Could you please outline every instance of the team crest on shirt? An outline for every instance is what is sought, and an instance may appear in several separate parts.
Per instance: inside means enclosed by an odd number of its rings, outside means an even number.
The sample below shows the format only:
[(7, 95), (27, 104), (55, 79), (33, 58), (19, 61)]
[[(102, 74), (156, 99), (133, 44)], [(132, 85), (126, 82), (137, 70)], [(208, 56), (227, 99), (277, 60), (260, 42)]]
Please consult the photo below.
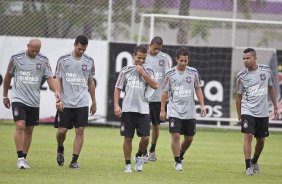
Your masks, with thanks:
[(159, 60), (159, 65), (162, 66), (164, 65), (165, 61), (163, 60)]
[(19, 114), (19, 112), (17, 108), (15, 108), (14, 111), (14, 116), (18, 116)]
[(173, 119), (169, 122), (169, 124), (171, 128), (175, 127), (175, 123)]
[(262, 81), (263, 79), (263, 82), (266, 78), (265, 74), (261, 74), (260, 77)]
[(87, 66), (88, 65), (84, 64), (82, 66), (82, 71), (86, 71), (87, 70)]
[(190, 83), (191, 83), (191, 79), (192, 81), (191, 76), (187, 76), (186, 79), (187, 82)]
[(41, 70), (42, 66), (42, 64), (41, 63), (37, 63), (36, 65), (36, 69), (39, 70)]
[(244, 128), (248, 128), (248, 121), (246, 120), (243, 121), (243, 126)]

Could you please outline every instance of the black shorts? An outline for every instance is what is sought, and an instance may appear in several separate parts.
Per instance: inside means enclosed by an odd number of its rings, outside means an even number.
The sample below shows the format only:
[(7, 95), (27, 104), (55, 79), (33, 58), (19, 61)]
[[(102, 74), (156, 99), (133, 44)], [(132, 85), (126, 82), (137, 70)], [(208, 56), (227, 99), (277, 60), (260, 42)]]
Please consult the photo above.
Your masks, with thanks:
[(31, 107), (24, 104), (20, 102), (12, 102), (12, 108), (13, 118), (15, 122), (19, 120), (25, 120), (25, 125), (28, 126), (35, 126), (39, 124), (39, 107)]
[(72, 129), (73, 127), (77, 128), (79, 127), (83, 127), (87, 126), (88, 122), (88, 107), (82, 107), (78, 108), (64, 108), (62, 112), (58, 112), (57, 115), (57, 122), (57, 124), (55, 119), (55, 125), (54, 123), (55, 128), (65, 128)]
[(190, 136), (194, 136), (196, 132), (196, 120), (194, 119), (181, 119), (173, 117), (169, 117), (169, 132), (172, 133), (180, 133), (182, 135)]
[(151, 121), (153, 125), (159, 125), (160, 123), (164, 123), (165, 121), (160, 120), (160, 116), (161, 102), (149, 102), (150, 116)]
[(150, 136), (150, 115), (148, 114), (142, 114), (134, 112), (123, 112), (122, 115), (121, 120), (120, 133), (121, 135), (126, 137), (133, 138), (134, 136), (135, 130), (136, 128), (137, 134), (140, 137)]
[(254, 135), (255, 137), (260, 138), (268, 137), (269, 135), (269, 118), (267, 117), (255, 117), (248, 115), (243, 115), (245, 114), (241, 115), (241, 132), (244, 133), (250, 133)]

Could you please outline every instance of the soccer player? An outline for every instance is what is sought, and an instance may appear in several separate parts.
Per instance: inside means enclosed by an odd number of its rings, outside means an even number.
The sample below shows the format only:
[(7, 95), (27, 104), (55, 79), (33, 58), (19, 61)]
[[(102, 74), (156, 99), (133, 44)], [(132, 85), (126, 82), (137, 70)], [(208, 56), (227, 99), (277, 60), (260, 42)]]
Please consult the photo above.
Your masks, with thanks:
[[(275, 91), (273, 85), (274, 81), (272, 73), (269, 67), (266, 65), (257, 64), (256, 61), (257, 57), (256, 52), (253, 48), (248, 48), (243, 51), (243, 58), (244, 64), (246, 69), (238, 73), (237, 77), (235, 90), (237, 94), (236, 97), (236, 106), (237, 110), (238, 118), (241, 123), (241, 132), (244, 133), (244, 143), (243, 147), (246, 167), (245, 174), (249, 176), (260, 172), (259, 164), (257, 162), (261, 154), (264, 147), (265, 137), (269, 137), (269, 120), (268, 116), (269, 112), (268, 101), (268, 95), (269, 95), (273, 104), (275, 117), (278, 119), (279, 117), (279, 113), (277, 104)], [(252, 143), (253, 135), (256, 139), (255, 151), (252, 160), (251, 157)]]
[[(165, 77), (161, 102), (161, 109), (160, 116), (161, 120), (165, 120), (166, 116), (166, 112), (165, 107), (167, 98), (169, 97), (168, 107), (167, 107), (169, 119), (169, 130), (172, 136), (171, 147), (175, 162), (175, 171), (183, 171), (183, 165), (182, 161), (185, 153), (190, 146), (193, 140), (193, 136), (194, 136), (196, 132), (195, 109), (194, 92), (195, 92), (200, 104), (201, 108), (201, 113), (202, 117), (206, 115), (206, 112), (204, 104), (204, 100), (202, 92), (200, 85), (200, 80), (198, 72), (195, 68), (187, 66), (190, 58), (190, 54), (187, 48), (181, 47), (176, 51), (176, 57), (177, 65), (169, 70), (166, 74)], [(180, 146), (180, 136), (184, 134), (184, 139)]]
[[(119, 75), (115, 86), (114, 97), (114, 112), (117, 117), (121, 119), (120, 133), (124, 138), (123, 148), (125, 161), (125, 168), (124, 172), (132, 172), (131, 163), (132, 141), (134, 136), (135, 128), (137, 131), (137, 135), (142, 138), (140, 139), (138, 151), (135, 156), (135, 171), (143, 171), (142, 159), (142, 155), (144, 151), (148, 145), (149, 141), (150, 129), (150, 123), (149, 110), (148, 97), (151, 90), (148, 90), (149, 86), (154, 89), (158, 89), (158, 85), (154, 78), (154, 74), (152, 70), (148, 68), (142, 66), (145, 62), (147, 54), (147, 49), (144, 45), (140, 45), (135, 47), (133, 54), (133, 63), (134, 65), (123, 67)], [(123, 99), (122, 106), (122, 110), (119, 104), (120, 94), (122, 89), (126, 90), (125, 91), (125, 95)]]
[(170, 69), (169, 59), (167, 54), (160, 51), (163, 45), (163, 41), (161, 37), (157, 36), (152, 39), (150, 43), (147, 58), (146, 56), (145, 66), (151, 68), (154, 72), (155, 76), (155, 80), (156, 80), (159, 86), (149, 98), (149, 103), (150, 115), (152, 123), (151, 142), (151, 146), (149, 152), (149, 156), (147, 153), (147, 148), (145, 151), (143, 155), (144, 162), (151, 161), (156, 161), (157, 159), (155, 150), (157, 142), (159, 135), (159, 131), (160, 123), (164, 121), (162, 121), (160, 119), (161, 97), (162, 93), (161, 86), (163, 85), (165, 73)]
[(65, 140), (67, 131), (75, 126), (75, 137), (73, 145), (73, 150), (72, 159), (69, 167), (75, 169), (80, 168), (77, 161), (81, 151), (84, 140), (84, 131), (85, 127), (88, 123), (89, 105), (89, 97), (88, 92), (90, 93), (92, 104), (90, 108), (90, 114), (93, 115), (96, 111), (95, 85), (94, 83), (93, 76), (95, 72), (94, 62), (92, 58), (83, 53), (87, 50), (88, 40), (85, 36), (81, 35), (76, 37), (74, 44), (74, 48), (72, 52), (59, 58), (56, 69), (56, 80), (58, 80), (59, 85), (59, 89), (61, 93), (62, 101), (59, 103), (57, 103), (57, 108), (59, 112), (58, 130), (56, 135), (57, 141), (57, 162), (59, 166), (64, 166), (64, 146), (63, 144)]
[[(57, 102), (60, 98), (57, 87), (56, 82), (53, 78), (53, 74), (49, 63), (48, 58), (40, 53), (41, 45), (41, 41), (36, 38), (32, 38), (27, 45), (27, 50), (14, 55), (11, 58), (8, 67), (7, 72), (4, 79), (3, 96), (3, 102), (6, 108), (10, 108), (10, 104), (12, 106), (13, 117), (15, 122), (16, 127), (14, 135), (15, 144), (17, 152), (18, 157), (17, 166), (20, 169), (26, 169), (30, 168), (26, 158), (32, 141), (32, 135), (34, 127), (39, 124), (40, 91), (41, 82), (43, 78), (46, 78), (49, 86), (51, 90), (55, 91), (55, 95)], [(12, 88), (11, 99), (12, 105), (8, 96), (8, 91), (11, 81), (12, 77), (14, 77), (14, 84)]]

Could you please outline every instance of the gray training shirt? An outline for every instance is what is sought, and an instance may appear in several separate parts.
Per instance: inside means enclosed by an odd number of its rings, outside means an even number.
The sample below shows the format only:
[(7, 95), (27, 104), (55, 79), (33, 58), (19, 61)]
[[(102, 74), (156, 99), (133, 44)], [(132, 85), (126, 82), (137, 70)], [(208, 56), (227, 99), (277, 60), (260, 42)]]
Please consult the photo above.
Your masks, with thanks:
[(164, 52), (159, 52), (157, 55), (153, 56), (149, 54), (148, 54), (146, 58), (145, 65), (143, 65), (150, 68), (154, 71), (155, 79), (157, 82), (159, 86), (159, 88), (155, 90), (154, 91), (150, 97), (149, 95), (149, 101), (152, 102), (161, 102), (162, 89), (160, 88), (163, 86), (165, 73), (170, 69), (169, 59), (168, 58), (167, 54), (163, 53)]
[(31, 58), (26, 55), (26, 52), (22, 52), (12, 56), (9, 63), (7, 71), (10, 75), (14, 76), (14, 85), (12, 88), (11, 98), (12, 102), (20, 102), (28, 106), (33, 107), (40, 107), (40, 90), (41, 82), (43, 77), (48, 78), (52, 77), (52, 71), (48, 59), (44, 55), (38, 54), (35, 58)]
[(272, 86), (274, 82), (273, 74), (272, 73), (268, 65), (258, 65), (258, 66), (257, 70), (253, 71), (248, 71), (248, 69), (246, 69), (238, 73), (236, 82), (236, 86), (235, 89), (237, 94), (241, 94), (242, 96), (241, 107), (241, 114), (243, 114), (250, 115), (256, 117), (268, 117), (269, 112), (268, 109), (268, 86)]
[(62, 78), (61, 96), (64, 106), (68, 108), (73, 108), (88, 107), (89, 105), (88, 79), (91, 78), (92, 80), (95, 73), (95, 68), (93, 59), (85, 54), (84, 54), (78, 59), (74, 59), (72, 55), (68, 54), (59, 58), (56, 69), (56, 77)]
[(181, 119), (195, 119), (196, 114), (195, 110), (194, 89), (200, 87), (200, 81), (198, 71), (194, 68), (187, 66), (185, 70), (186, 71), (177, 71), (176, 66), (175, 66), (168, 71), (165, 76), (165, 80), (163, 88), (163, 90), (169, 92), (170, 97), (169, 100), (167, 108), (168, 110), (168, 115), (169, 117), (173, 117)]
[[(150, 96), (150, 94), (151, 90), (148, 90), (149, 85), (146, 82), (136, 70), (136, 65), (130, 65), (132, 66), (127, 66), (122, 68), (121, 72), (119, 74), (115, 87), (122, 90), (123, 88), (125, 91), (125, 95), (122, 104), (122, 112), (136, 112), (142, 114), (149, 114), (148, 96)], [(152, 78), (154, 79), (154, 75), (153, 70), (144, 67), (145, 72)]]

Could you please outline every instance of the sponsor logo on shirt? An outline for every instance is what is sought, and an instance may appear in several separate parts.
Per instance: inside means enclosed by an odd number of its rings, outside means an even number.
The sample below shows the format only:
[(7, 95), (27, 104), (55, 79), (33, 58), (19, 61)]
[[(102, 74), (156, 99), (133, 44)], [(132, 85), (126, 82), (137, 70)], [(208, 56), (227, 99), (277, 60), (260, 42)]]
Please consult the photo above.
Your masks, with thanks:
[(79, 77), (79, 75), (78, 77), (76, 73), (66, 73), (66, 81), (71, 85), (76, 86), (80, 86), (84, 87), (87, 86), (87, 83), (86, 79), (82, 78)]
[(156, 72), (155, 75), (155, 79), (158, 80), (162, 79), (163, 76), (161, 72)]
[(140, 82), (138, 77), (138, 80), (136, 76), (133, 76), (128, 78), (128, 83), (126, 84), (132, 88), (143, 88), (144, 85), (143, 82)]
[(184, 89), (186, 88), (183, 86), (175, 86), (177, 87), (173, 87), (173, 94), (174, 96), (183, 97), (190, 97), (192, 94), (192, 90), (188, 89)]
[(38, 84), (36, 83), (40, 80), (39, 79), (38, 77), (29, 76), (32, 74), (29, 72), (24, 71), (20, 71), (19, 70), (18, 75), (19, 80), (26, 84)]
[(267, 87), (261, 87), (261, 89), (259, 85), (254, 85), (256, 86), (252, 86), (248, 88), (247, 87), (247, 91), (246, 89), (247, 93), (246, 95), (249, 96), (261, 96), (267, 94)]

